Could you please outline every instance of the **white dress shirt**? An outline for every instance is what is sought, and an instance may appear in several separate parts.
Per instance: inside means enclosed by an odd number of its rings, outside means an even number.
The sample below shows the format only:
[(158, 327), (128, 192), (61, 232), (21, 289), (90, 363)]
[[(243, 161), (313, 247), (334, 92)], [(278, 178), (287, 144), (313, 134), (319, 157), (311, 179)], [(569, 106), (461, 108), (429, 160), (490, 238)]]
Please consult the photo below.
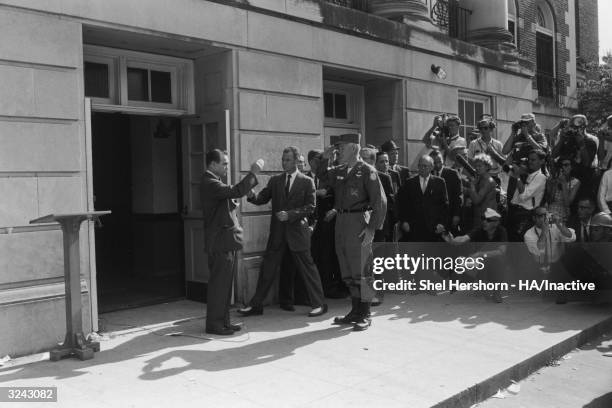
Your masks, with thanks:
[(545, 193), (546, 177), (540, 170), (538, 170), (529, 174), (526, 180), (524, 192), (520, 194), (518, 188), (517, 188), (511, 201), (512, 204), (518, 205), (528, 210), (532, 210), (536, 207), (539, 206)]
[[(296, 170), (292, 173), (290, 174), (291, 176), (289, 188), (289, 192), (290, 191), (295, 180), (298, 172), (297, 167)], [(285, 173), (285, 175), (284, 182), (286, 186), (287, 177), (287, 174), (289, 174), (289, 173)]]
[(543, 230), (535, 226), (529, 229), (524, 236), (524, 241), (530, 253), (534, 255), (540, 264), (552, 263), (559, 260), (563, 253), (565, 243), (574, 242), (576, 239), (575, 230), (568, 228), (572, 236), (568, 237), (564, 236), (556, 225), (551, 225), (548, 232), (549, 233), (548, 246), (548, 261), (546, 257), (547, 248), (540, 249), (538, 246), (538, 241), (543, 231)]
[(606, 202), (612, 201), (612, 169), (608, 169), (610, 170), (605, 171), (603, 175), (599, 186), (598, 197), (598, 203), (602, 212), (610, 213), (610, 210)]
[(428, 176), (425, 178), (424, 178), (421, 176), (419, 176), (420, 185), (421, 189), (422, 192), (425, 193), (426, 189), (430, 176)]

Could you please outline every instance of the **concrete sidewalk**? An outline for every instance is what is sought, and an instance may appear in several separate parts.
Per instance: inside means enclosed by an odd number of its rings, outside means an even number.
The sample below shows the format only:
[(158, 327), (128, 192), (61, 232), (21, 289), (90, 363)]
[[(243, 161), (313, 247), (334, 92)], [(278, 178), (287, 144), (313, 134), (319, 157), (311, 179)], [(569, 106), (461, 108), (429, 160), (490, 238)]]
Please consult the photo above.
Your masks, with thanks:
[(491, 303), (473, 293), (435, 295), (388, 295), (383, 305), (376, 308), (371, 330), (353, 333), (349, 328), (330, 325), (332, 317), (347, 312), (348, 300), (330, 302), (330, 314), (313, 319), (305, 316), (309, 308), (299, 306), (297, 312), (286, 312), (274, 307), (266, 308), (263, 316), (246, 318), (244, 330), (232, 338), (203, 335), (205, 304), (182, 301), (103, 315), (107, 335), (94, 359), (84, 362), (72, 359), (55, 362), (44, 361), (0, 370), (1, 386), (58, 386), (58, 406), (109, 407), (221, 406), (226, 407), (398, 407), (469, 406), (486, 398), (507, 385), (511, 379), (519, 380), (547, 362), (568, 352), (594, 334), (612, 327), (612, 307), (578, 303), (557, 305), (538, 296), (509, 296), (502, 305)]

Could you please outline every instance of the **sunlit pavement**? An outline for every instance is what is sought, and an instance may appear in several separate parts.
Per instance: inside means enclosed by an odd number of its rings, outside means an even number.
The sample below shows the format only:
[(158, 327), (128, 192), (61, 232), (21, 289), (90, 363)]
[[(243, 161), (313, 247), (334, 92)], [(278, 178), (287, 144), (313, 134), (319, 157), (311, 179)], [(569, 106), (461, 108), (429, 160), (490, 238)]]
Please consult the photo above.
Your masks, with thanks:
[(101, 351), (90, 361), (69, 359), (58, 362), (44, 361), (0, 368), (1, 386), (58, 386), (58, 402), (26, 405), (74, 407), (214, 407), (386, 407), (469, 406), (488, 397), (514, 379), (518, 380), (612, 326), (612, 307), (576, 301), (561, 305), (537, 295), (510, 295), (500, 304), (492, 303), (473, 292), (437, 295), (386, 295), (383, 305), (375, 308), (372, 327), (364, 332), (352, 332), (351, 327), (331, 325), (332, 317), (348, 312), (349, 299), (329, 301), (330, 313), (316, 318), (307, 318), (308, 307), (297, 306), (295, 312), (282, 311), (276, 306), (266, 307), (262, 316), (240, 318), (232, 311), (235, 320), (244, 322), (243, 330), (230, 337), (204, 335), (205, 305), (187, 300), (101, 315), (105, 331), (101, 340)]

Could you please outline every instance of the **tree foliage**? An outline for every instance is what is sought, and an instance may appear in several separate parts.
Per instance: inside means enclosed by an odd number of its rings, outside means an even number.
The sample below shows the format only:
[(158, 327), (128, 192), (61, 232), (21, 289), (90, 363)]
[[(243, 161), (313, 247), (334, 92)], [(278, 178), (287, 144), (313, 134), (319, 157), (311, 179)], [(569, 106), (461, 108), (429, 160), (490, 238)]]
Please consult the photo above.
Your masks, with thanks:
[(587, 116), (591, 128), (597, 128), (605, 122), (606, 117), (612, 114), (612, 53), (609, 53), (602, 58), (603, 63), (599, 64), (595, 63), (588, 66), (587, 77), (588, 79), (578, 92), (578, 104), (579, 112)]

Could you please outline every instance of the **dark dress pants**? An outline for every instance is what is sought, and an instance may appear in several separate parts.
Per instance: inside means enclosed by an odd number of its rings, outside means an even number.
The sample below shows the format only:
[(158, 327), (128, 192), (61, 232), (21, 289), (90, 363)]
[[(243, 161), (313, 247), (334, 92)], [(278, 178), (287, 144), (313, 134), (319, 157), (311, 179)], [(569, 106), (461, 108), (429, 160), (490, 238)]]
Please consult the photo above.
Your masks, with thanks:
[(261, 307), (266, 296), (272, 287), (279, 271), (285, 252), (290, 252), (293, 258), (296, 268), (302, 276), (308, 295), (310, 303), (312, 307), (318, 307), (324, 304), (321, 282), (317, 268), (313, 260), (309, 250), (303, 251), (290, 251), (286, 241), (280, 249), (268, 250), (264, 256), (257, 284), (256, 292), (249, 304), (253, 307)]
[(219, 329), (230, 324), (229, 312), (234, 274), (234, 266), (236, 255), (235, 250), (230, 252), (213, 252), (208, 254), (208, 264), (210, 275), (207, 290), (207, 304), (206, 329)]
[(310, 304), (304, 283), (301, 274), (297, 273), (297, 269), (291, 251), (286, 251), (282, 259), (279, 282), (279, 303), (282, 305), (310, 305)]

